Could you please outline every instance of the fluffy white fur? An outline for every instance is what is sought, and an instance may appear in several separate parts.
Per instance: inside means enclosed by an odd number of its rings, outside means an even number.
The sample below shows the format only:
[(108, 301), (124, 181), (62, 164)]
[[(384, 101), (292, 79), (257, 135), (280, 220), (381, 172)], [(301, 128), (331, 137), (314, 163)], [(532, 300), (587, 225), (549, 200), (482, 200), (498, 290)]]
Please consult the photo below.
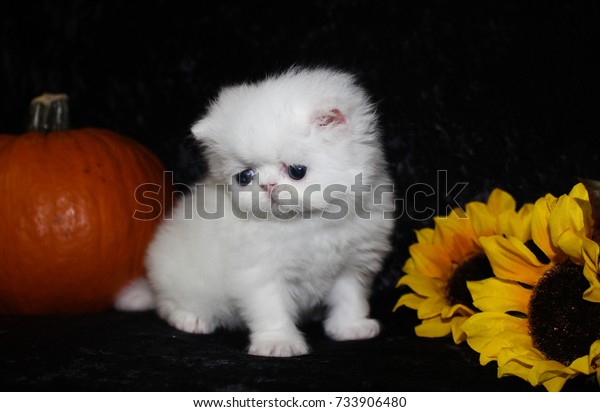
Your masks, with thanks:
[[(372, 192), (365, 192), (359, 202), (351, 189), (357, 175), (361, 175), (363, 184), (390, 185), (379, 140), (374, 109), (367, 96), (350, 75), (332, 69), (293, 69), (255, 84), (244, 84), (223, 89), (204, 116), (192, 128), (193, 135), (206, 147), (210, 173), (174, 210), (172, 220), (164, 220), (147, 252), (147, 273), (151, 288), (142, 279), (125, 289), (117, 299), (115, 307), (126, 310), (157, 308), (159, 315), (175, 328), (192, 333), (211, 333), (217, 328), (247, 327), (250, 332), (249, 354), (267, 356), (293, 356), (309, 353), (309, 348), (295, 324), (318, 308), (325, 308), (324, 329), (335, 340), (368, 339), (379, 334), (379, 323), (369, 317), (368, 299), (373, 278), (390, 248), (389, 238), (394, 222), (383, 218), (383, 210), (392, 210), (388, 198), (384, 204), (374, 204)], [(261, 210), (270, 211), (272, 205), (298, 216), (286, 220), (269, 211), (265, 217), (249, 215), (247, 219), (236, 217), (236, 210), (250, 211), (252, 194), (244, 192), (239, 195), (239, 205), (235, 206), (231, 192), (221, 188), (240, 188), (233, 176), (251, 167), (258, 175), (245, 189), (255, 188)], [(340, 205), (323, 195), (323, 188), (337, 183), (335, 198), (348, 204), (348, 212), (342, 219), (325, 219), (320, 212), (340, 212)], [(208, 211), (216, 211), (217, 196), (224, 197), (224, 218), (203, 220), (195, 211), (198, 203)], [(307, 169), (304, 178), (293, 181), (286, 170), (288, 165), (304, 165)], [(356, 203), (370, 214), (370, 218), (358, 217), (355, 210)], [(298, 193), (298, 202), (286, 201), (294, 190)], [(322, 191), (313, 191), (318, 184)], [(309, 194), (304, 191), (313, 184)]]

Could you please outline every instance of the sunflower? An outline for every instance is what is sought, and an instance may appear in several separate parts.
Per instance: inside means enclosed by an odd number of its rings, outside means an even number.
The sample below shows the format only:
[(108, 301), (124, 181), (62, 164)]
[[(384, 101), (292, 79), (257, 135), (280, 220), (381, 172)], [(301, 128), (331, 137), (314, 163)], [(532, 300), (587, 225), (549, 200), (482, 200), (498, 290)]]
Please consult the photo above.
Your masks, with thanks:
[(489, 196), (487, 203), (471, 202), (466, 205), (466, 212), (459, 208), (454, 210), (446, 217), (435, 217), (434, 228), (427, 228), (416, 231), (417, 242), (409, 247), (410, 256), (403, 268), (405, 275), (399, 280), (397, 287), (405, 285), (414, 291), (401, 296), (394, 309), (404, 306), (416, 310), (421, 323), (415, 329), (416, 336), (425, 337), (440, 337), (452, 334), (455, 343), (460, 343), (466, 338), (460, 327), (465, 320), (476, 312), (466, 282), (470, 280), (479, 280), (494, 276), (478, 238), (498, 234), (507, 234), (526, 242), (530, 237), (530, 226), (532, 204), (526, 204), (516, 212), (516, 203), (511, 195), (499, 189), (495, 189)]
[(480, 354), (481, 365), (497, 361), (499, 377), (514, 375), (526, 380), (535, 386), (540, 385), (551, 391), (560, 391), (567, 380), (579, 375), (600, 374), (600, 314), (598, 270), (599, 245), (590, 238), (593, 227), (591, 207), (587, 192), (582, 184), (577, 184), (570, 193), (557, 198), (549, 194), (536, 202), (532, 213), (531, 226), (532, 243), (526, 243), (512, 236), (481, 237), (480, 242), (496, 275), (488, 279), (468, 282), (468, 287), (473, 297), (473, 305), (483, 312), (475, 314), (462, 324), (462, 329), (466, 334), (468, 344)]

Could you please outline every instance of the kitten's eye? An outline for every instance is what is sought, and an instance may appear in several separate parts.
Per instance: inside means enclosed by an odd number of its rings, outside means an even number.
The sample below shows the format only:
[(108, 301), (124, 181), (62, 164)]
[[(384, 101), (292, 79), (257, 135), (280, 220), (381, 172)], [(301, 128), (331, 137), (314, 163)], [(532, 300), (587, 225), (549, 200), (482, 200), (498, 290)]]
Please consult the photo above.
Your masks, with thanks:
[(236, 175), (236, 179), (240, 186), (245, 186), (251, 183), (255, 176), (255, 172), (251, 169), (248, 169), (241, 172)]
[(288, 174), (291, 178), (295, 180), (299, 180), (303, 178), (305, 176), (307, 169), (307, 167), (303, 165), (289, 165), (288, 168)]

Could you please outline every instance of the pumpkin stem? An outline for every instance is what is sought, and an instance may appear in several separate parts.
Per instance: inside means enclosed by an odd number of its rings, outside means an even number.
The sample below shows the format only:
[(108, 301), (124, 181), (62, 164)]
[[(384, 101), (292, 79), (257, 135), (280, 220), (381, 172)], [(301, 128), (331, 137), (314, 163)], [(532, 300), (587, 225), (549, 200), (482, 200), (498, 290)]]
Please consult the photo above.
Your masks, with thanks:
[(33, 99), (30, 104), (30, 112), (28, 130), (35, 131), (46, 134), (53, 131), (67, 130), (69, 127), (69, 119), (68, 98), (66, 94), (53, 94), (46, 93)]

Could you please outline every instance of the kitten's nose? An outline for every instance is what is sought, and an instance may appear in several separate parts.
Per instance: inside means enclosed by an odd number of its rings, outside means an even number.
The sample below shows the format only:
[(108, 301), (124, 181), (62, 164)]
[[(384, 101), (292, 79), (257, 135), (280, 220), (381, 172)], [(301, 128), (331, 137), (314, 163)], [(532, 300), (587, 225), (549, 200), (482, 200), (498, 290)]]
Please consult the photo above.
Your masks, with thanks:
[(277, 184), (275, 183), (268, 183), (270, 184), (261, 185), (260, 187), (264, 190), (268, 192), (270, 198), (271, 196), (273, 191)]

